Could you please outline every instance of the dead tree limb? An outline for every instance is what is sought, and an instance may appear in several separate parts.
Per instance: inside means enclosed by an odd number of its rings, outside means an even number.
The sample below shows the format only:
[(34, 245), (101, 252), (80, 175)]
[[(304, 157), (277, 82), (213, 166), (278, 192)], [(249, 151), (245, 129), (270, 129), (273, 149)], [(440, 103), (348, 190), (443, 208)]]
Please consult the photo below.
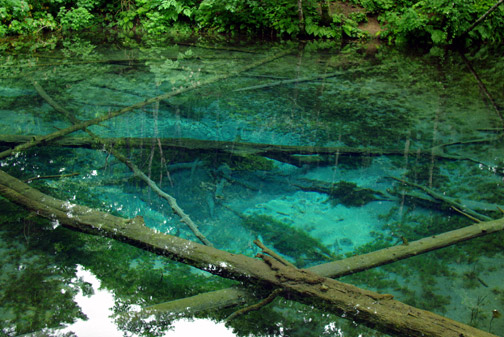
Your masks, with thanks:
[[(148, 184), (149, 187), (159, 196), (167, 201), (174, 213), (178, 215), (181, 219), (181, 222), (185, 223), (197, 238), (204, 244), (209, 246), (213, 246), (211, 242), (200, 232), (198, 227), (192, 220), (183, 210), (178, 204), (175, 198), (159, 188), (155, 182), (146, 175), (132, 162), (118, 151), (112, 147), (107, 147), (108, 151), (113, 154), (115, 158), (119, 160), (128, 166), (134, 174), (136, 176)], [(37, 82), (32, 82), (37, 92), (56, 110), (64, 115), (69, 121), (75, 125), (82, 122), (50, 97), (47, 93)], [(107, 146), (100, 138), (87, 128), (83, 130), (90, 135), (94, 142)]]
[[(263, 261), (236, 254), (230, 253), (158, 232), (145, 226), (142, 217), (138, 216), (133, 219), (122, 218), (84, 206), (74, 204), (46, 195), (0, 170), (0, 194), (7, 199), (58, 223), (75, 230), (97, 235), (110, 237), (123, 242), (196, 267), (214, 274), (274, 289), (280, 288), (290, 298), (367, 325), (383, 332), (403, 336), (422, 336), (457, 337), (462, 336), (488, 337), (493, 335), (444, 317), (406, 305), (393, 299), (391, 295), (383, 295), (317, 275), (311, 271), (294, 269), (264, 255)], [(477, 224), (480, 233), (494, 230), (504, 225), (504, 219)]]
[(474, 211), (470, 208), (460, 203), (453, 198), (445, 196), (430, 189), (424, 186), (411, 182), (393, 177), (389, 177), (404, 184), (412, 186), (419, 189), (423, 191), (435, 199), (450, 205), (457, 208), (462, 211), (480, 220), (487, 221), (491, 221), (492, 218)]
[(4, 158), (18, 152), (20, 152), (39, 145), (44, 145), (54, 140), (76, 131), (84, 129), (90, 126), (99, 124), (112, 118), (116, 117), (159, 101), (163, 100), (191, 91), (200, 87), (214, 83), (237, 75), (241, 73), (291, 53), (291, 50), (286, 50), (252, 63), (228, 74), (224, 75), (216, 76), (206, 80), (192, 83), (186, 87), (180, 88), (171, 92), (157, 96), (113, 112), (108, 113), (94, 119), (89, 120), (73, 125), (69, 127), (44, 136), (33, 137), (29, 142), (22, 144), (10, 149), (0, 152), (0, 159)]
[(256, 311), (259, 310), (265, 306), (270, 303), (277, 297), (281, 294), (282, 290), (283, 289), (277, 288), (269, 294), (266, 298), (255, 304), (241, 309), (234, 312), (225, 319), (225, 322), (228, 322), (240, 316), (252, 311)]
[(487, 12), (480, 17), (467, 29), (460, 35), (459, 39), (464, 37), (477, 26), (486, 19), (487, 16), (489, 15), (501, 5), (504, 1), (504, 0), (499, 0), (496, 4), (491, 7)]

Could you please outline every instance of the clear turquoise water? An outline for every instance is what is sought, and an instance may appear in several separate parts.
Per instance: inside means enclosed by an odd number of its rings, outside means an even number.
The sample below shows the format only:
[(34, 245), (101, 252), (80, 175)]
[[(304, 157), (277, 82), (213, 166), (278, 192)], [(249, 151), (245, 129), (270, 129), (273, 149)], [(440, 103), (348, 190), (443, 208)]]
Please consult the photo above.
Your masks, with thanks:
[[(76, 39), (53, 51), (1, 56), (0, 77), (0, 135), (44, 135), (71, 125), (38, 94), (32, 83), (36, 80), (55, 101), (83, 121), (220, 74), (226, 74), (290, 47), (294, 52), (238, 75), (117, 117), (89, 129), (104, 138), (137, 137), (144, 139), (141, 146), (120, 149), (178, 203), (217, 248), (254, 257), (258, 249), (251, 243), (257, 237), (301, 268), (350, 255), (370, 251), (469, 225), (472, 221), (429, 197), (421, 190), (399, 184), (393, 177), (407, 180), (469, 204), (477, 211), (495, 219), (500, 213), (489, 208), (504, 204), (501, 116), (504, 99), (502, 50), (483, 49), (465, 55), (483, 83), (484, 89), (457, 52), (437, 50), (425, 53), (402, 51), (384, 46), (319, 44), (296, 45), (267, 43), (234, 45), (149, 43), (134, 47)], [(92, 336), (117, 334), (154, 336), (189, 335), (178, 328), (182, 323), (174, 319), (138, 322), (120, 316), (143, 307), (230, 286), (232, 282), (107, 239), (77, 233), (55, 225), (0, 198), (1, 219), (0, 334), (11, 336), (30, 334)], [(341, 279), (361, 287), (393, 294), (397, 299), (497, 334), (504, 330), (502, 318), (492, 319), (492, 310), (504, 311), (502, 235), (496, 234)], [(132, 175), (127, 167), (101, 148), (74, 148), (45, 145), (0, 161), (3, 170), (56, 197), (130, 217), (141, 214), (150, 228), (197, 241), (165, 202)], [(382, 336), (378, 332), (292, 301), (278, 299), (265, 308), (230, 322), (228, 334), (263, 336)], [(363, 154), (342, 151), (335, 156), (307, 155), (304, 163), (292, 166), (293, 158), (272, 158), (252, 155), (234, 156), (227, 152), (160, 148), (158, 138), (191, 139), (306, 146), (343, 146), (368, 150)], [(199, 330), (209, 319), (215, 329), (225, 329), (222, 320), (237, 307), (196, 314), (199, 319), (185, 325)], [(32, 177), (78, 173), (78, 175), (36, 179)], [(310, 81), (283, 83), (279, 81), (312, 77)], [(445, 156), (431, 150), (441, 145)], [(385, 150), (395, 150), (393, 155), (379, 155)], [(81, 130), (70, 136), (86, 137)], [(263, 88), (248, 88), (269, 83)]]

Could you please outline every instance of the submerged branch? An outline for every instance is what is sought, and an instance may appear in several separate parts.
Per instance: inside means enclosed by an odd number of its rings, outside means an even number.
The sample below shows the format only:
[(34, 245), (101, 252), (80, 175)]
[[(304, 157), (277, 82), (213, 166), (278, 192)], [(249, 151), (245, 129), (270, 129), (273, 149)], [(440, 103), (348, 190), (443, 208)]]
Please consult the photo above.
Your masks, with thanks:
[[(153, 181), (147, 176), (133, 163), (124, 156), (118, 151), (112, 147), (106, 148), (113, 154), (115, 158), (119, 160), (128, 166), (134, 174), (148, 184), (159, 196), (167, 201), (174, 213), (180, 217), (182, 222), (186, 224), (189, 228), (200, 241), (206, 245), (213, 246), (211, 242), (200, 232), (197, 226), (187, 214), (182, 209), (178, 204), (175, 198), (160, 189), (154, 181)], [(56, 110), (64, 115), (68, 120), (74, 124), (78, 124), (82, 122), (51, 98), (43, 88), (35, 81), (33, 84), (38, 93)], [(90, 135), (94, 143), (98, 143), (104, 146), (106, 145), (101, 138), (96, 135), (91, 131), (85, 127), (84, 131)]]
[(454, 198), (448, 197), (434, 191), (433, 190), (421, 185), (394, 177), (389, 177), (392, 179), (400, 182), (407, 185), (414, 187), (423, 191), (435, 199), (439, 201), (443, 202), (464, 212), (480, 220), (486, 221), (490, 221), (493, 219), (477, 212), (455, 200)]
[(80, 174), (80, 173), (75, 172), (73, 173), (65, 174), (53, 175), (37, 176), (29, 178), (24, 180), (24, 182), (30, 182), (36, 180), (47, 179), (51, 179), (69, 177), (76, 176)]
[(225, 319), (225, 322), (228, 322), (251, 311), (257, 311), (264, 307), (265, 306), (270, 303), (280, 295), (282, 291), (282, 289), (278, 288), (272, 292), (264, 299), (257, 303), (241, 309), (234, 312)]
[(315, 76), (306, 77), (302, 77), (294, 79), (282, 80), (259, 85), (251, 86), (237, 89), (233, 90), (235, 92), (253, 90), (272, 87), (282, 85), (295, 83), (299, 83), (320, 80), (345, 74), (349, 72), (344, 72), (338, 71), (340, 72), (336, 72), (327, 74), (323, 74)]
[[(504, 124), (504, 118), (500, 110), (492, 96), (479, 76), (474, 69), (471, 64), (462, 52), (459, 53), (459, 54), (467, 67), (476, 80), (480, 89), (485, 95), (494, 109), (501, 122), (501, 124)], [(501, 0), (500, 2), (501, 4), (504, 0)]]

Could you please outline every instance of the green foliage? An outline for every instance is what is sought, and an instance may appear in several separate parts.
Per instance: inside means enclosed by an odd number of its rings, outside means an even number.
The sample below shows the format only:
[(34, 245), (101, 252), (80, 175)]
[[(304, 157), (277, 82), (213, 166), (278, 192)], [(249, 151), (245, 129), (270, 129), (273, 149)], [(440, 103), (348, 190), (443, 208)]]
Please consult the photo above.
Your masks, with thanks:
[(14, 34), (19, 35), (35, 33), (44, 29), (48, 29), (52, 30), (56, 28), (57, 24), (52, 13), (44, 11), (32, 12), (33, 5), (24, 0), (0, 0), (0, 37), (2, 36)]
[[(382, 36), (395, 43), (426, 43), (442, 45), (453, 43), (473, 22), (487, 11), (495, 2), (494, 0), (459, 0), (451, 2), (440, 0), (366, 0), (354, 1), (366, 10), (345, 15), (337, 14), (330, 17), (326, 11), (320, 12), (320, 2), (313, 0), (303, 0), (303, 21), (300, 21), (297, 2), (290, 0), (200, 0), (122, 0), (118, 2), (108, 2), (101, 0), (45, 0), (36, 2), (24, 0), (0, 0), (0, 36), (33, 34), (44, 30), (82, 31), (99, 25), (117, 28), (129, 33), (139, 31), (154, 35), (164, 34), (174, 30), (188, 33), (197, 30), (219, 33), (278, 36), (306, 36), (321, 38), (339, 39), (343, 36), (354, 38), (363, 38), (364, 34), (357, 28), (358, 23), (366, 21), (368, 14), (376, 15), (385, 27)], [(468, 34), (467, 42), (476, 41), (498, 43), (504, 39), (504, 10), (503, 5)]]
[(67, 10), (62, 6), (58, 14), (58, 18), (62, 28), (65, 30), (73, 30), (75, 31), (82, 30), (91, 26), (93, 22), (93, 15), (85, 7), (73, 8)]
[(307, 17), (305, 21), (306, 21), (305, 29), (307, 34), (311, 36), (323, 38), (341, 38), (342, 34), (342, 30), (337, 23), (332, 23), (328, 26), (320, 25), (318, 18), (314, 17)]
[(197, 22), (200, 27), (207, 28), (220, 32), (224, 32), (259, 33), (271, 30), (275, 30), (281, 34), (285, 33), (291, 35), (295, 35), (300, 31), (296, 20), (297, 14), (295, 1), (283, 0), (275, 1), (274, 5), (255, 0), (238, 1), (220, 0), (203, 0), (199, 6), (197, 12)]
[(167, 32), (174, 22), (187, 20), (192, 17), (194, 9), (195, 2), (191, 0), (136, 0), (136, 13), (139, 17), (143, 27), (149, 34), (158, 34)]
[[(492, 0), (474, 1), (459, 0), (455, 1), (429, 0), (404, 0), (400, 2), (393, 2), (386, 0), (362, 0), (361, 4), (370, 11), (377, 12), (381, 21), (386, 24), (387, 30), (383, 33), (389, 40), (398, 43), (412, 42), (417, 43), (450, 44), (467, 29), (496, 2)], [(469, 33), (469, 41), (480, 41), (499, 42), (503, 40), (504, 18), (504, 11), (501, 7), (493, 13), (482, 23)]]

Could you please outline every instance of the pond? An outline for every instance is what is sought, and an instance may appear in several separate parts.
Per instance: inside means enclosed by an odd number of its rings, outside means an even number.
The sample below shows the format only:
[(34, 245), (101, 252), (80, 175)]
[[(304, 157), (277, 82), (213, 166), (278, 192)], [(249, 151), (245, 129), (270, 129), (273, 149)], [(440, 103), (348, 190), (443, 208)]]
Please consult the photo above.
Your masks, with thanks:
[[(83, 205), (129, 219), (140, 215), (147, 226), (159, 232), (198, 242), (208, 242), (227, 252), (253, 257), (261, 250), (252, 242), (257, 239), (296, 267), (305, 268), (393, 246), (406, 246), (415, 241), (487, 220), (501, 218), (504, 207), (503, 150), (504, 63), (502, 50), (486, 47), (466, 53), (435, 48), (426, 52), (404, 50), (371, 43), (342, 45), (330, 42), (280, 42), (240, 43), (146, 41), (140, 44), (125, 44), (74, 37), (47, 51), (2, 55), (0, 69), (0, 152), (33, 139), (63, 130), (74, 124), (105, 116), (100, 123), (0, 158), (1, 169), (32, 187), (70, 204)], [(224, 324), (224, 319), (239, 309), (258, 302), (268, 294), (231, 305), (212, 305), (194, 300), (195, 308), (168, 312), (159, 304), (238, 285), (238, 281), (229, 280), (112, 239), (70, 230), (53, 219), (45, 219), (2, 197), (0, 201), (0, 336), (188, 336), (195, 330), (223, 336), (379, 336), (384, 334), (309, 305), (278, 297), (258, 310), (237, 317)], [(495, 233), (420, 255), (338, 278), (359, 287), (393, 295), (395, 299), (498, 335), (504, 331), (504, 286), (503, 233)], [(158, 314), (140, 318), (135, 314), (148, 306)]]

